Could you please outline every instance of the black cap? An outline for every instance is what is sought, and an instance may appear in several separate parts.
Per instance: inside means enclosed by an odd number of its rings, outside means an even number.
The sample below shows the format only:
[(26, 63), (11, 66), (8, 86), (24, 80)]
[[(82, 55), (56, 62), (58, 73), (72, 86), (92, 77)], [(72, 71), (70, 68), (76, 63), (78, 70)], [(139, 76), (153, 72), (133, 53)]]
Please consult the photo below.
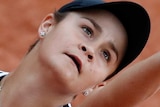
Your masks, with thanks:
[(101, 9), (109, 11), (115, 15), (121, 22), (126, 30), (128, 38), (128, 44), (126, 52), (124, 57), (122, 61), (117, 69), (113, 74), (108, 77), (109, 78), (113, 76), (130, 63), (138, 56), (144, 47), (148, 39), (150, 31), (150, 19), (148, 14), (144, 8), (138, 4), (133, 2), (125, 1), (109, 2), (105, 2), (101, 0), (76, 0), (74, 1), (69, 3), (60, 8), (58, 11), (62, 13), (65, 12), (74, 11), (82, 9), (92, 9), (90, 8), (97, 9)]

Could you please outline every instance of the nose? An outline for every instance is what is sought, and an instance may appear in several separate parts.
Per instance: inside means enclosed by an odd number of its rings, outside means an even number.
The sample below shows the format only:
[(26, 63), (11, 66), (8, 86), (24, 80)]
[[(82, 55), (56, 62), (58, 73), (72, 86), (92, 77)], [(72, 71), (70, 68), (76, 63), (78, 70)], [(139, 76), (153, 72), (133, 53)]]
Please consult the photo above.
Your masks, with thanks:
[(87, 57), (88, 61), (92, 61), (94, 58), (93, 50), (90, 48), (84, 45), (80, 45), (80, 49), (84, 52)]

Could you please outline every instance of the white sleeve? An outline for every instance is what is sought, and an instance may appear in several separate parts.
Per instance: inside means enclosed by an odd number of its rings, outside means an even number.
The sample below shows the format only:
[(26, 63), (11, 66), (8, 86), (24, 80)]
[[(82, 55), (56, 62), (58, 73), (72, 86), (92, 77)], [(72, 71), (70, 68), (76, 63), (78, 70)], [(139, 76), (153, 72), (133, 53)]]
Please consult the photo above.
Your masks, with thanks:
[(69, 107), (72, 107), (71, 104), (68, 104)]
[(0, 70), (0, 77), (3, 76), (8, 75), (10, 73), (6, 72)]

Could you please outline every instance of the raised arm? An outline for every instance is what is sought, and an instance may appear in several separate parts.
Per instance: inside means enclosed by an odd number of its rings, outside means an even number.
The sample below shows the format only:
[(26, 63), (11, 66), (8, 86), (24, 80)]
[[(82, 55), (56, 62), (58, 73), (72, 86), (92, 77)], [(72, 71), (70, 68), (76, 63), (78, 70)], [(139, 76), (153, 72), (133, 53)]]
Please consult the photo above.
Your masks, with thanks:
[(89, 96), (85, 100), (80, 106), (81, 107), (132, 107), (140, 102), (144, 100), (153, 94), (157, 91), (160, 85), (160, 52), (138, 63), (127, 69), (106, 85), (102, 88), (98, 90), (96, 90)]

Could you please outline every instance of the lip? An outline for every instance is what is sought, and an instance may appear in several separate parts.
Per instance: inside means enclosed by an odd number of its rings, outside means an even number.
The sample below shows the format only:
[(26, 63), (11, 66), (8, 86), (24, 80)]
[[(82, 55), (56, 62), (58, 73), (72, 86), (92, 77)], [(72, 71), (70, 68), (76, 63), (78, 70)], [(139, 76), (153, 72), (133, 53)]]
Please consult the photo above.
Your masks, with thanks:
[(67, 55), (73, 62), (77, 68), (78, 72), (80, 73), (82, 65), (82, 63), (78, 56), (70, 54), (65, 53), (65, 55)]

